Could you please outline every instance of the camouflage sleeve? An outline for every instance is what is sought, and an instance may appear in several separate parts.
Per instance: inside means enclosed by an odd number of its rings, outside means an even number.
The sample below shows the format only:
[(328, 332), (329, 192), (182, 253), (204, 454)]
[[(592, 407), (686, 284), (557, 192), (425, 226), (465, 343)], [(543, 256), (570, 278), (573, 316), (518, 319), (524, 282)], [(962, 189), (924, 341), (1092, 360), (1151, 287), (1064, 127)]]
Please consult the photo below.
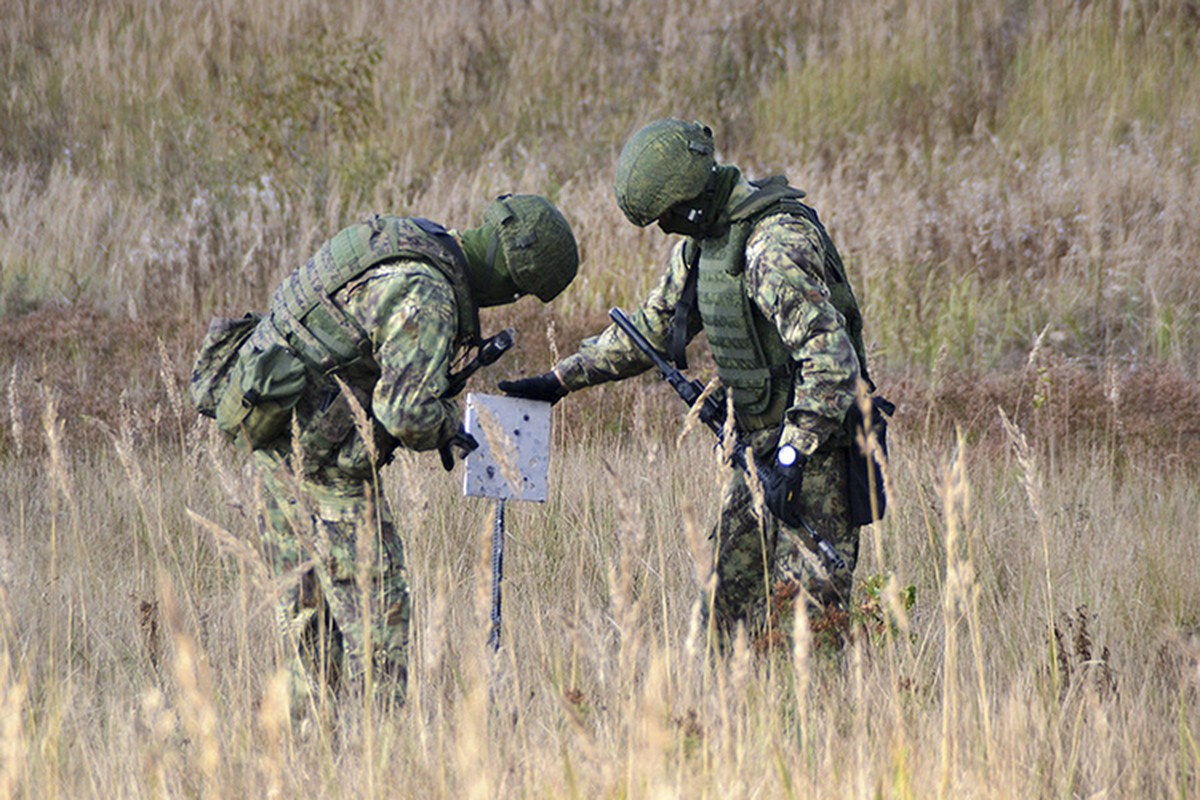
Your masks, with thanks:
[(442, 397), (447, 388), (450, 366), (455, 355), (458, 320), (456, 303), (452, 287), (436, 269), (420, 262), (399, 262), (372, 270), (367, 278), (349, 286), (347, 308), (368, 331), (374, 331), (375, 357), (381, 371), (372, 400), (374, 417), (406, 448), (418, 451), (435, 449), (457, 431), (461, 418), (457, 404)]
[[(600, 383), (631, 377), (653, 367), (651, 360), (612, 323), (598, 335), (585, 339), (576, 353), (563, 359), (553, 369), (567, 389), (572, 391)], [(660, 352), (666, 352), (666, 342), (674, 309), (682, 293), (687, 268), (683, 255), (684, 242), (681, 241), (672, 252), (666, 272), (637, 310), (629, 315), (632, 322)], [(694, 311), (688, 322), (687, 341), (691, 340), (701, 329), (699, 314)]]
[(794, 446), (800, 453), (811, 454), (824, 441), (841, 430), (842, 421), (854, 398), (860, 371), (858, 359), (841, 314), (833, 306), (825, 279), (823, 263), (824, 249), (817, 230), (808, 221), (788, 215), (776, 215), (759, 222), (746, 245), (746, 287), (749, 295), (769, 321), (773, 322), (797, 365), (793, 405), (787, 410), (780, 442)]

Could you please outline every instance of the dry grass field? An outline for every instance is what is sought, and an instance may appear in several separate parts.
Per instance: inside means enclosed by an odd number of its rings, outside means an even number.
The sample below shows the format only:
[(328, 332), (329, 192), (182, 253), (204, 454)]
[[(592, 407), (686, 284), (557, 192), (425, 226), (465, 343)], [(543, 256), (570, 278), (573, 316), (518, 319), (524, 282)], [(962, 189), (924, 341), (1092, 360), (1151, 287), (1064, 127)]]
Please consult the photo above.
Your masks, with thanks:
[[(253, 4), (222, 0), (0, 0), (0, 794), (0, 798), (164, 797), (1200, 798), (1200, 204), (1200, 5), (1194, 0), (876, 0), (734, 3), (711, 0), (476, 0)], [(611, 198), (611, 167), (627, 135), (665, 115), (702, 119), (717, 130), (719, 156), (757, 177), (782, 171), (807, 192), (841, 248), (862, 303), (874, 375), (899, 408), (892, 427), (888, 517), (865, 532), (854, 600), (855, 640), (837, 657), (819, 651), (805, 626), (785, 651), (743, 640), (714, 655), (697, 622), (711, 562), (707, 536), (725, 476), (702, 431), (683, 433), (680, 401), (650, 376), (573, 395), (555, 407), (550, 501), (509, 507), (502, 651), (487, 651), (492, 506), (460, 493), (432, 455), (401, 454), (382, 480), (408, 548), (416, 615), (408, 706), (392, 715), (349, 701), (332, 727), (299, 733), (289, 724), (270, 608), (279, 584), (255, 547), (260, 490), (242, 458), (187, 408), (182, 389), (207, 318), (263, 307), (274, 284), (336, 229), (374, 210), (421, 215), (466, 228), (499, 191), (548, 193), (572, 220), (584, 255), (579, 279), (549, 307), (527, 301), (485, 313), (485, 328), (517, 327), (518, 350), (473, 380), (473, 391), (546, 366), (649, 288), (670, 244), (660, 232), (630, 227)], [(714, 372), (695, 346), (696, 376)]]

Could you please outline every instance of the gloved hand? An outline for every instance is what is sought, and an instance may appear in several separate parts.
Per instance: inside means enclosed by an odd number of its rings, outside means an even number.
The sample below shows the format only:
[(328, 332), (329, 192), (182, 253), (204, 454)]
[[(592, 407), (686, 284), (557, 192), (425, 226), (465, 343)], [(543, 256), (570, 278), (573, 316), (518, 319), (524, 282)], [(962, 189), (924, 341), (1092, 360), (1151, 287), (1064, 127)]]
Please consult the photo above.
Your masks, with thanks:
[(497, 386), (509, 396), (555, 403), (569, 393), (554, 372), (548, 372), (541, 375), (522, 378), (511, 381), (500, 381)]
[(459, 458), (464, 458), (471, 452), (478, 448), (479, 444), (473, 435), (467, 432), (460, 423), (458, 431), (439, 446), (439, 452), (444, 469), (449, 472), (453, 469), (455, 458), (455, 451), (458, 451)]
[(771, 465), (760, 470), (765, 502), (767, 507), (777, 518), (790, 527), (800, 527), (803, 523), (803, 506), (801, 496), (804, 468), (808, 460), (789, 445), (785, 445), (777, 450), (775, 462)]

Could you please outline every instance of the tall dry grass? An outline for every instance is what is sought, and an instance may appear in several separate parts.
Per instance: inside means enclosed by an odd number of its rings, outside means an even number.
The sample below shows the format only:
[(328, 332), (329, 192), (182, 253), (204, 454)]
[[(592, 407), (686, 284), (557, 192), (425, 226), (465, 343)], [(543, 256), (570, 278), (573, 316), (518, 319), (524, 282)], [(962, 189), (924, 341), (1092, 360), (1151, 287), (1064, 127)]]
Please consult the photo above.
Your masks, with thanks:
[[(0, 0), (0, 373), (7, 390), (0, 454), (0, 797), (347, 796), (1195, 797), (1199, 792), (1200, 593), (1196, 590), (1196, 379), (1200, 374), (1200, 239), (1194, 202), (1200, 89), (1193, 58), (1200, 15), (1190, 0), (1025, 3), (1020, 0), (744, 4), (654, 1), (279, 4)], [(288, 723), (282, 653), (269, 614), (281, 581), (264, 567), (254, 532), (261, 491), (240, 460), (182, 408), (180, 378), (207, 316), (261, 307), (274, 283), (341, 225), (373, 210), (418, 214), (469, 226), (492, 194), (512, 190), (551, 194), (575, 225), (584, 258), (581, 276), (555, 305), (489, 311), (488, 327), (516, 323), (522, 350), (501, 367), (510, 374), (542, 368), (617, 305), (633, 304), (654, 280), (666, 238), (625, 224), (611, 199), (611, 167), (623, 139), (643, 122), (668, 114), (703, 119), (716, 127), (721, 157), (759, 175), (783, 170), (807, 191), (839, 244), (863, 304), (874, 373), (901, 407), (893, 433), (889, 517), (866, 535), (855, 598), (857, 638), (839, 659), (825, 657), (802, 625), (789, 651), (759, 654), (747, 640), (714, 657), (698, 620), (713, 571), (706, 536), (724, 477), (699, 433), (682, 437), (672, 394), (647, 380), (591, 390), (557, 405), (551, 499), (543, 506), (509, 506), (503, 651), (486, 651), (490, 505), (464, 499), (431, 459), (401, 455), (382, 478), (408, 546), (416, 615), (409, 704), (390, 716), (350, 702), (335, 725), (301, 737)]]
[(491, 504), (457, 497), (457, 484), (429, 458), (402, 453), (383, 482), (407, 542), (416, 616), (408, 705), (389, 714), (347, 700), (333, 726), (303, 733), (287, 722), (282, 653), (270, 619), (276, 583), (254, 542), (261, 491), (235, 453), (183, 415), (174, 435), (133, 416), (108, 432), (109, 447), (78, 453), (65, 445), (52, 396), (46, 398), (38, 457), (11, 462), (0, 485), (2, 639), (0, 785), (6, 797), (161, 796), (562, 796), (885, 796), (908, 797), (1193, 796), (1197, 790), (1200, 662), (1199, 598), (1191, 568), (1197, 556), (1195, 474), (1137, 466), (1114, 471), (1111, 461), (1055, 442), (1053, 463), (1001, 409), (994, 412), (1009, 441), (972, 446), (967, 437), (922, 443), (903, 427), (894, 432), (889, 516), (864, 536), (854, 642), (837, 658), (815, 649), (803, 624), (788, 651), (757, 652), (743, 636), (722, 656), (711, 651), (698, 620), (712, 566), (703, 528), (715, 512), (724, 474), (701, 431), (668, 446), (646, 407), (635, 408), (630, 431), (617, 437), (559, 414), (550, 499), (543, 505), (509, 503), (503, 647), (495, 656), (487, 649)]
[(869, 338), (886, 361), (929, 371), (939, 357), (987, 369), (1010, 366), (1049, 325), (1057, 347), (1070, 356), (1155, 357), (1196, 375), (1199, 238), (1194, 213), (1200, 80), (1192, 67), (1200, 19), (1191, 0), (1031, 4), (1021, 1), (813, 4), (634, 1), (574, 3), (286, 3), (268, 8), (219, 0), (199, 4), (4, 0), (0, 56), (7, 84), (0, 106), (0, 306), (9, 312), (76, 302), (132, 317), (170, 313), (192, 321), (261, 304), (274, 283), (341, 225), (374, 210), (417, 213), (467, 227), (495, 192), (547, 192), (563, 205), (583, 241), (584, 270), (559, 305), (568, 314), (595, 312), (640, 296), (664, 247), (661, 237), (625, 225), (611, 200), (611, 167), (624, 137), (647, 120), (670, 114), (707, 120), (717, 131), (720, 155), (758, 175), (784, 170), (809, 193), (848, 259), (866, 307)]

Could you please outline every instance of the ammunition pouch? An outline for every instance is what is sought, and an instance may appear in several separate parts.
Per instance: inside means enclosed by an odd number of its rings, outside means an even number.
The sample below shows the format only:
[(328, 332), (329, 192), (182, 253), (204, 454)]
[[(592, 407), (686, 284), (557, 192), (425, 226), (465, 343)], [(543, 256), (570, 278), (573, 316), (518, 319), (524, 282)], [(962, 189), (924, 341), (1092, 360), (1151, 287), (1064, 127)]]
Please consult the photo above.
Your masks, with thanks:
[(257, 449), (287, 434), (292, 411), (308, 384), (308, 372), (306, 366), (293, 351), (281, 344), (272, 344), (263, 349), (251, 346), (243, 348), (230, 372), (228, 386), (221, 396), (215, 411), (217, 426), (231, 440), (240, 442), (252, 449)]

